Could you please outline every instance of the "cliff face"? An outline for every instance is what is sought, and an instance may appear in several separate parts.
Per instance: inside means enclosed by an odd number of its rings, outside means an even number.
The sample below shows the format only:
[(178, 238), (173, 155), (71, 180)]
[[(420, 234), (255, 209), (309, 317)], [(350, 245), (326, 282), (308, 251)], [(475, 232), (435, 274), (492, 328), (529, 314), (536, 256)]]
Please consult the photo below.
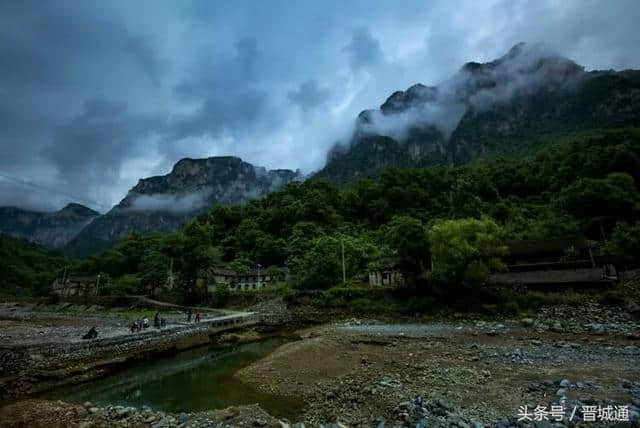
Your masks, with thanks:
[(0, 207), (0, 231), (12, 236), (28, 240), (51, 248), (61, 248), (77, 236), (80, 231), (99, 215), (99, 213), (79, 204), (70, 204), (56, 212), (38, 212), (12, 207)]
[(267, 170), (261, 167), (256, 167), (236, 157), (212, 157), (204, 159), (183, 159), (176, 163), (170, 174), (142, 179), (131, 189), (123, 200), (111, 210), (87, 226), (66, 248), (71, 255), (83, 255), (105, 248), (117, 240), (131, 233), (158, 233), (174, 231), (181, 225), (216, 204), (232, 205), (245, 203), (250, 200), (262, 197), (271, 192), (279, 189), (290, 182), (300, 178), (299, 173), (289, 170)]
[(546, 51), (541, 46), (520, 44), (515, 46), (503, 57), (487, 63), (468, 62), (450, 79), (433, 88), (418, 83), (405, 91), (396, 91), (376, 110), (364, 110), (356, 120), (354, 133), (347, 145), (335, 147), (330, 153), (325, 167), (315, 176), (337, 182), (346, 182), (362, 177), (377, 177), (385, 167), (419, 167), (447, 164), (463, 164), (484, 154), (513, 152), (534, 144), (542, 135), (567, 132), (584, 129), (633, 126), (640, 126), (640, 71), (623, 71), (585, 72), (582, 67), (568, 59)]

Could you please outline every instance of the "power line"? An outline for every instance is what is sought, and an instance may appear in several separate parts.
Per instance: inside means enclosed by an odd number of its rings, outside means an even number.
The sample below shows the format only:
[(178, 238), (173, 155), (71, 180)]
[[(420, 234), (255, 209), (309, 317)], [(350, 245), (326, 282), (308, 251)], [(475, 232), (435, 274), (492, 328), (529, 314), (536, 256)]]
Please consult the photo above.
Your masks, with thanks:
[(88, 205), (91, 205), (106, 209), (110, 209), (110, 207), (102, 203), (86, 198), (80, 197), (55, 189), (36, 183), (31, 182), (26, 180), (9, 175), (3, 172), (0, 172), (0, 177), (13, 182), (17, 184), (32, 188), (39, 191), (48, 193), (52, 193), (60, 195), (69, 198), (73, 201), (81, 202)]

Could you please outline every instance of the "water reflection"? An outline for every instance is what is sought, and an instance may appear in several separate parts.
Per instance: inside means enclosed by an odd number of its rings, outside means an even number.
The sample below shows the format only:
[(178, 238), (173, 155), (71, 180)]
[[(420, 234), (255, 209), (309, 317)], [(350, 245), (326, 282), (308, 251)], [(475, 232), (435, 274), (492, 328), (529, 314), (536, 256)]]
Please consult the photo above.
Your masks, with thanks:
[(283, 338), (272, 338), (261, 341), (224, 349), (200, 348), (165, 357), (140, 362), (125, 370), (99, 380), (54, 391), (45, 397), (79, 403), (89, 401), (101, 405), (109, 404), (139, 407), (146, 405), (152, 408), (171, 412), (198, 411), (223, 408), (233, 405), (258, 403), (267, 411), (277, 416), (295, 418), (301, 408), (301, 403), (293, 400), (262, 393), (234, 378), (233, 374), (239, 369), (265, 356), (288, 340)]

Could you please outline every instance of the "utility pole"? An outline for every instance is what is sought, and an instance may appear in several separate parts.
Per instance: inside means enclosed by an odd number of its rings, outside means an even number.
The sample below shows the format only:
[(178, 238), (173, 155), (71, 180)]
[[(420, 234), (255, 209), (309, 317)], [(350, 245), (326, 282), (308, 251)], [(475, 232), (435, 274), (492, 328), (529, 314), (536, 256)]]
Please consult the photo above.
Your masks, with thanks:
[(262, 266), (258, 262), (257, 266), (258, 274), (257, 283), (258, 281), (258, 288), (262, 288), (261, 287), (260, 270)]
[(341, 238), (341, 242), (342, 258), (342, 265), (343, 281), (343, 285), (347, 284), (346, 283), (346, 273), (345, 264), (344, 245), (343, 238)]

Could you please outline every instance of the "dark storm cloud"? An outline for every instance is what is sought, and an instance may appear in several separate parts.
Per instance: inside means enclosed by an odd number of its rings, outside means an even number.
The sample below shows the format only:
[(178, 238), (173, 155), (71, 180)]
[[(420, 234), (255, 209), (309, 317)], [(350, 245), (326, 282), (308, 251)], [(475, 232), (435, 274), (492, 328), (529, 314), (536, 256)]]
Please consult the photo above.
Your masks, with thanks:
[(636, 27), (640, 14), (640, 1), (626, 0), (604, 3), (593, 0), (523, 2), (510, 0), (480, 1), (406, 1), (399, 5), (381, 1), (321, 2), (255, 1), (219, 2), (196, 0), (181, 2), (155, 0), (130, 2), (125, 0), (68, 2), (40, 0), (0, 2), (0, 172), (64, 192), (41, 192), (0, 179), (0, 203), (27, 206), (58, 206), (73, 199), (60, 193), (115, 204), (140, 177), (167, 172), (179, 158), (231, 154), (270, 168), (301, 168), (306, 172), (320, 167), (334, 141), (346, 139), (359, 111), (379, 106), (392, 92), (420, 82), (432, 86), (453, 76), (464, 62), (494, 60), (519, 41), (544, 42), (553, 50), (589, 68), (640, 68), (639, 37)]
[(287, 96), (292, 103), (299, 105), (302, 110), (305, 111), (311, 110), (326, 103), (330, 96), (330, 90), (319, 86), (316, 80), (307, 80), (301, 84), (297, 90), (290, 91)]
[[(43, 155), (57, 167), (58, 173), (64, 182), (75, 187), (90, 186), (97, 181), (102, 182), (110, 182), (118, 179), (121, 167), (128, 156), (140, 155), (140, 143), (154, 132), (161, 132), (163, 124), (163, 117), (133, 115), (128, 113), (126, 104), (101, 100), (90, 100), (85, 103), (84, 111), (57, 131), (51, 145), (43, 150)], [(83, 189), (88, 192), (91, 188)]]
[(375, 39), (367, 28), (360, 28), (354, 31), (351, 41), (343, 50), (349, 54), (349, 62), (352, 68), (356, 70), (363, 68), (377, 65), (383, 61), (383, 55), (379, 41)]

